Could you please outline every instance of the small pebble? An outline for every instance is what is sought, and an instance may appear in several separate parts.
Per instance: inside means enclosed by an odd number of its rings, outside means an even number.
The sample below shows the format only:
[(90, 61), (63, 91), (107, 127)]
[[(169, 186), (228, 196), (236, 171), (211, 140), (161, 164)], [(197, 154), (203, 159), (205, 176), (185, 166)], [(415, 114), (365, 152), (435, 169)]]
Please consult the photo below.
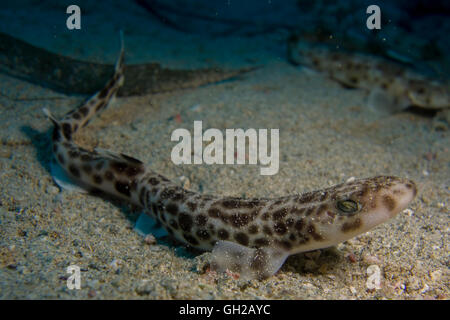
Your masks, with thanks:
[(354, 263), (358, 260), (357, 259), (356, 255), (352, 253), (349, 253), (344, 256), (352, 263)]
[(47, 185), (46, 192), (49, 194), (55, 195), (59, 193), (59, 188), (53, 185), (49, 185), (48, 187)]
[(408, 292), (418, 290), (421, 288), (419, 279), (417, 277), (413, 276), (407, 279), (406, 287)]
[(422, 294), (428, 291), (430, 288), (427, 284), (424, 284), (423, 288), (420, 290), (420, 294), (421, 292)]
[(123, 263), (123, 261), (119, 259), (114, 259), (110, 264), (110, 265), (114, 271), (117, 271)]
[(440, 280), (442, 275), (442, 271), (440, 270), (436, 270), (434, 271), (429, 273), (430, 277), (432, 281), (438, 281)]
[(408, 209), (403, 210), (403, 213), (409, 216), (410, 218), (414, 213), (414, 211), (413, 210), (408, 208)]
[(144, 239), (144, 242), (149, 245), (153, 245), (157, 243), (156, 238), (151, 234), (147, 234)]
[(189, 178), (188, 178), (184, 176), (180, 176), (179, 179), (181, 183), (181, 186), (186, 189), (190, 189), (191, 186)]
[(382, 262), (378, 257), (371, 255), (367, 254), (363, 256), (363, 262), (367, 263), (367, 264), (371, 265), (375, 264), (378, 265), (382, 264)]
[(238, 280), (240, 278), (240, 274), (238, 273), (232, 272), (227, 269), (226, 272), (227, 275), (235, 280)]
[(96, 295), (96, 291), (92, 289), (88, 292), (88, 297), (91, 298), (95, 297)]
[(140, 281), (135, 290), (138, 295), (148, 295), (154, 291), (154, 287), (151, 282), (151, 281), (147, 279), (144, 279)]

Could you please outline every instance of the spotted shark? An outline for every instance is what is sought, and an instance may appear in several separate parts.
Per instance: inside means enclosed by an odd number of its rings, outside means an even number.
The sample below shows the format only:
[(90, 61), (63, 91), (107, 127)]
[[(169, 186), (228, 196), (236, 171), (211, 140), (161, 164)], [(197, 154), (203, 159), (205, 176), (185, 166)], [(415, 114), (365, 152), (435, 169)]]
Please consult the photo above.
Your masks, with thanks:
[[(113, 76), (102, 89), (80, 106), (67, 113), (59, 120), (44, 108), (45, 115), (53, 122), (52, 149), (55, 163), (70, 180), (85, 190), (102, 192), (127, 201), (141, 208), (150, 216), (159, 221), (171, 236), (192, 247), (203, 250), (212, 250), (211, 270), (218, 272), (228, 271), (239, 274), (242, 279), (264, 279), (276, 273), (289, 255), (332, 246), (363, 233), (392, 218), (407, 207), (417, 193), (416, 184), (409, 179), (390, 176), (380, 176), (357, 180), (310, 192), (274, 198), (256, 198), (248, 199), (204, 194), (185, 189), (156, 172), (135, 157), (103, 150), (88, 150), (76, 144), (73, 138), (76, 133), (86, 126), (93, 117), (104, 111), (123, 83), (124, 48), (122, 38), (122, 45)], [(60, 176), (54, 176), (55, 180), (64, 187)]]
[(370, 109), (383, 115), (390, 114), (401, 111), (411, 106), (435, 110), (440, 113), (439, 117), (450, 120), (450, 83), (432, 78), (416, 71), (405, 65), (374, 55), (334, 48), (328, 45), (301, 40), (292, 35), (288, 42), (288, 60), (297, 65), (301, 65), (320, 72), (347, 87), (365, 89), (368, 94), (367, 104)]

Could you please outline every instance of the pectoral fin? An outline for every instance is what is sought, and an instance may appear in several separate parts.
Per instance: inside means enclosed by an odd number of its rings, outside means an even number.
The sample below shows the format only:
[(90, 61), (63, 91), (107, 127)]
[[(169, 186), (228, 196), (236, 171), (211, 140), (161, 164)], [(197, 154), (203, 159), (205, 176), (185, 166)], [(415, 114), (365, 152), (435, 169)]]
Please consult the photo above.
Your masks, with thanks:
[(264, 279), (272, 275), (277, 272), (287, 258), (288, 254), (282, 250), (271, 247), (253, 248), (248, 247), (229, 241), (219, 241), (214, 247), (212, 253), (213, 258), (211, 265), (211, 270), (218, 272), (224, 272), (228, 270), (232, 272), (239, 273), (241, 279), (247, 280), (250, 279)]
[(169, 234), (162, 227), (161, 229), (161, 224), (155, 219), (151, 217), (147, 214), (145, 213), (141, 213), (137, 220), (135, 224), (134, 230), (139, 234), (144, 237), (149, 234), (151, 234), (156, 238), (161, 238), (166, 236)]
[(50, 168), (52, 177), (56, 184), (62, 189), (69, 191), (73, 191), (83, 193), (87, 193), (88, 191), (87, 187), (85, 187), (78, 183), (72, 180), (70, 177), (60, 165), (54, 161), (50, 161)]

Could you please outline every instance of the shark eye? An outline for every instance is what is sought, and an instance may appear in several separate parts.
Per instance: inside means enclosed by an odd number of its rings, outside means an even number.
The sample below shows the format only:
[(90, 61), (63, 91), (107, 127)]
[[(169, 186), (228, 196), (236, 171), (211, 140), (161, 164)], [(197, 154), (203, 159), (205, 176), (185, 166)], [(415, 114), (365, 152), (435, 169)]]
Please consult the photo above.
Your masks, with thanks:
[(344, 199), (346, 200), (341, 200), (337, 201), (337, 208), (342, 212), (346, 214), (353, 214), (360, 210), (360, 205), (356, 202), (354, 200), (348, 199)]

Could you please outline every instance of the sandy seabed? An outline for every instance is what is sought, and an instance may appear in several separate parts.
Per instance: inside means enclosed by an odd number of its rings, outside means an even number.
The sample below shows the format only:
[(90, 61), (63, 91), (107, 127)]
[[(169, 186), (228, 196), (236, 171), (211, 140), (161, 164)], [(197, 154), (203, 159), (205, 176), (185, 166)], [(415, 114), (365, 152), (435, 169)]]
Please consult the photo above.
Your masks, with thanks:
[[(112, 106), (77, 136), (77, 142), (86, 147), (99, 147), (134, 156), (174, 181), (189, 180), (191, 190), (227, 196), (272, 197), (308, 191), (343, 182), (352, 177), (360, 178), (378, 175), (394, 175), (414, 180), (419, 185), (419, 193), (406, 212), (367, 233), (332, 248), (291, 256), (277, 274), (264, 281), (242, 281), (225, 274), (214, 276), (205, 271), (211, 253), (193, 252), (165, 237), (158, 239), (157, 244), (150, 244), (132, 229), (140, 213), (125, 203), (90, 195), (60, 190), (53, 181), (49, 171), (51, 155), (51, 125), (42, 112), (44, 106), (59, 117), (81, 102), (85, 97), (67, 96), (0, 74), (3, 89), (0, 104), (0, 133), (2, 145), (0, 151), (0, 298), (127, 299), (448, 299), (449, 291), (449, 241), (449, 131), (435, 131), (432, 119), (406, 112), (378, 118), (367, 110), (364, 91), (346, 89), (318, 74), (303, 71), (279, 60), (271, 63), (236, 80), (168, 93), (117, 99)], [(256, 165), (174, 165), (169, 158), (175, 142), (169, 140), (175, 128), (186, 128), (192, 132), (194, 120), (203, 120), (203, 128), (269, 128), (280, 128), (280, 171), (274, 176), (261, 176)], [(74, 264), (81, 267), (81, 290), (67, 289), (67, 266)], [(367, 289), (367, 267), (375, 264), (381, 269), (381, 289)]]
[[(241, 281), (226, 274), (214, 276), (205, 271), (211, 254), (194, 252), (166, 237), (158, 238), (156, 245), (146, 240), (133, 229), (140, 212), (123, 202), (59, 189), (50, 175), (51, 146), (51, 124), (44, 116), (41, 108), (47, 108), (57, 116), (61, 116), (81, 103), (86, 97), (65, 95), (0, 74), (0, 299), (449, 299), (449, 255), (450, 131), (438, 131), (433, 125), (433, 119), (407, 112), (381, 117), (370, 112), (366, 106), (366, 93), (361, 90), (349, 90), (322, 76), (286, 63), (284, 35), (264, 35), (258, 39), (212, 39), (205, 41), (195, 36), (165, 30), (138, 7), (119, 1), (105, 7), (100, 1), (82, 5), (87, 21), (80, 33), (68, 33), (61, 21), (61, 8), (48, 1), (44, 7), (11, 3), (11, 9), (0, 10), (2, 30), (51, 51), (89, 61), (112, 63), (118, 54), (118, 29), (125, 30), (126, 63), (161, 62), (162, 66), (176, 69), (218, 66), (230, 69), (250, 64), (260, 68), (237, 79), (196, 88), (138, 97), (120, 98), (76, 137), (78, 143), (87, 148), (99, 147), (140, 159), (154, 170), (181, 184), (188, 182), (191, 190), (227, 196), (272, 197), (318, 189), (344, 182), (351, 177), (361, 178), (379, 175), (393, 175), (413, 179), (419, 187), (419, 193), (406, 212), (366, 233), (332, 248), (291, 256), (275, 275), (264, 281)], [(174, 165), (169, 158), (175, 143), (170, 140), (171, 133), (178, 128), (193, 129), (194, 120), (203, 120), (203, 129), (252, 128), (280, 129), (280, 170), (275, 176), (261, 176), (259, 167), (254, 165)], [(66, 267), (77, 264), (81, 270), (81, 290), (68, 290)], [(367, 289), (368, 268), (377, 264), (383, 278), (379, 289)]]

